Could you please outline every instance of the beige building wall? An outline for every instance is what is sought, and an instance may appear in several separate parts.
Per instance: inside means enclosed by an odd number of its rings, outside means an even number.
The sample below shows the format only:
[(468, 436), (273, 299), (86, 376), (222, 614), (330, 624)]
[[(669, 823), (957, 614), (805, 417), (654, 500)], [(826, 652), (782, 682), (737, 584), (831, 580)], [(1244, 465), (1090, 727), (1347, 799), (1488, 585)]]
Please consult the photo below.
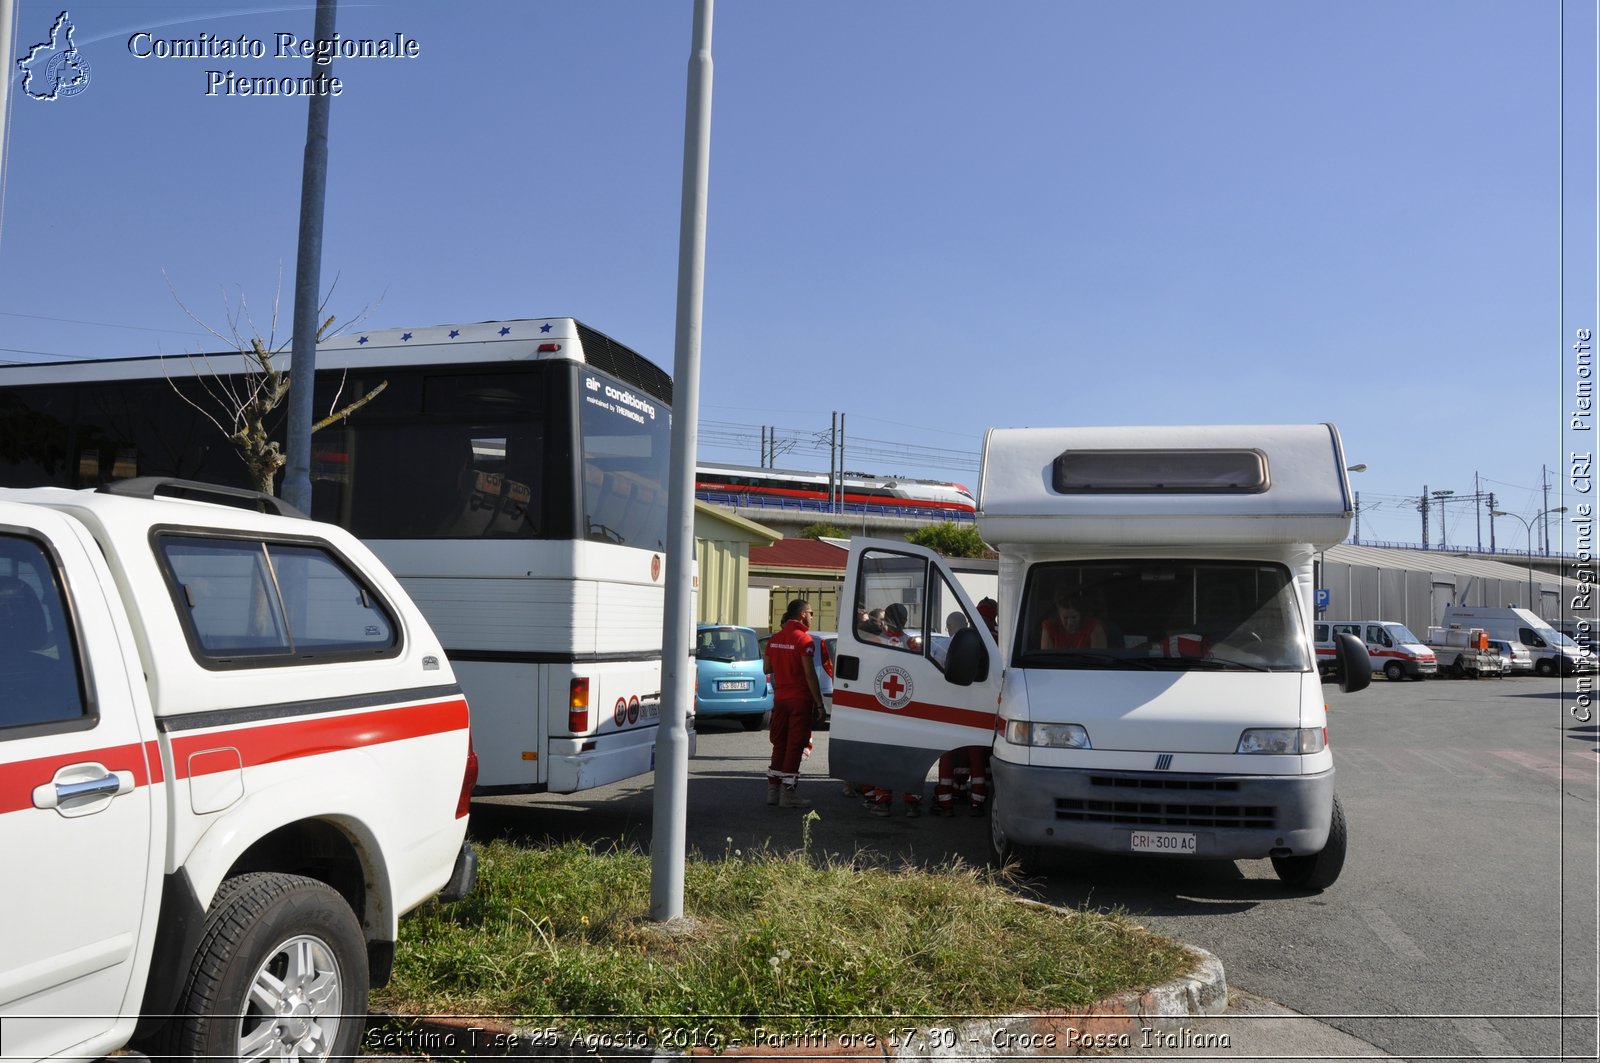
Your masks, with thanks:
[(749, 550), (752, 545), (768, 546), (782, 537), (779, 533), (721, 508), (696, 500), (694, 521), (698, 583), (696, 599), (696, 622), (759, 626), (763, 619), (749, 616)]

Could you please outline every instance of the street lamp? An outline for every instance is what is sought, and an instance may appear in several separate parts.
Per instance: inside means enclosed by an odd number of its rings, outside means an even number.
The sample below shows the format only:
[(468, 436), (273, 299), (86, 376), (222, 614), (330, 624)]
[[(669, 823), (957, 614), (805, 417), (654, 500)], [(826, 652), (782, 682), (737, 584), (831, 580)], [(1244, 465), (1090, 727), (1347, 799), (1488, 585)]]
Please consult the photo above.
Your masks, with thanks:
[[(1359, 492), (1354, 492), (1354, 526), (1353, 543), (1359, 545), (1360, 539), (1360, 505)], [(1359, 473), (1367, 470), (1367, 464), (1360, 463), (1345, 467), (1348, 473)]]
[(1533, 555), (1531, 533), (1532, 521), (1549, 514), (1559, 514), (1567, 511), (1567, 507), (1562, 506), (1550, 509), (1538, 514), (1531, 520), (1523, 518), (1515, 513), (1499, 510), (1491, 510), (1491, 517), (1511, 517), (1517, 519), (1524, 524), (1527, 535), (1528, 549), (1528, 587), (1529, 591), (1528, 608), (1532, 611), (1537, 612), (1534, 608)]
[(1456, 492), (1448, 489), (1442, 489), (1431, 492), (1432, 496), (1436, 501), (1436, 505), (1439, 511), (1440, 521), (1440, 549), (1447, 549), (1447, 534), (1444, 504)]

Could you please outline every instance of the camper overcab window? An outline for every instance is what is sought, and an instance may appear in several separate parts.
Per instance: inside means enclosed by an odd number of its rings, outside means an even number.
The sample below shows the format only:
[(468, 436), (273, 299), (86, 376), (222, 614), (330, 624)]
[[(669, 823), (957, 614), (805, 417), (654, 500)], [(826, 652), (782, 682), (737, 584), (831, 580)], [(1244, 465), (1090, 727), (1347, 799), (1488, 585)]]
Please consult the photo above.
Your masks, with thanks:
[(1268, 486), (1266, 457), (1257, 450), (1199, 450), (1191, 451), (1145, 450), (1067, 451), (1053, 462), (1053, 488), (1059, 493), (1092, 492), (1173, 493), (1213, 492), (1260, 492)]
[(1290, 572), (1283, 565), (1159, 560), (1045, 562), (1031, 568), (1025, 585), (1023, 619), (1018, 629), (1017, 663), (1023, 667), (1060, 668), (1305, 671), (1311, 667)]

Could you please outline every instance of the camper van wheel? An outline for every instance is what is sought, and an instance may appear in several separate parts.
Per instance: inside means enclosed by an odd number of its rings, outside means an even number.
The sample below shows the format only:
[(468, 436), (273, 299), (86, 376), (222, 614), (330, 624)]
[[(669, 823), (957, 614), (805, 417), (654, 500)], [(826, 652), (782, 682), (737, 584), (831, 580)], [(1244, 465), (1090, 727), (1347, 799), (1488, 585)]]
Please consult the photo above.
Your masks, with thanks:
[(991, 805), (989, 813), (990, 841), (990, 860), (993, 867), (1000, 869), (1015, 864), (1026, 875), (1038, 874), (1040, 863), (1040, 847), (1016, 843), (1007, 837), (1001, 825), (1004, 791), (995, 785), (992, 774), (989, 783), (991, 790)]
[(1347, 836), (1346, 821), (1339, 798), (1334, 796), (1332, 818), (1327, 843), (1320, 852), (1310, 855), (1271, 858), (1274, 870), (1284, 885), (1299, 889), (1322, 890), (1333, 884), (1339, 876), (1346, 856)]
[(1385, 664), (1384, 671), (1388, 680), (1397, 682), (1402, 681), (1405, 677), (1405, 670), (1403, 665), (1397, 661), (1392, 661)]

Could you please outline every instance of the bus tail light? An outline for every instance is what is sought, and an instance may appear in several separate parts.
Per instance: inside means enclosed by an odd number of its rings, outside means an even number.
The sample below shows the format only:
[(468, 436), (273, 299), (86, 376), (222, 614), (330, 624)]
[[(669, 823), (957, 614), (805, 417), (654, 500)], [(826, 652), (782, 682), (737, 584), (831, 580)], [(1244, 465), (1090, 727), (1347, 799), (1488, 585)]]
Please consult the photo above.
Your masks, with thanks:
[(574, 734), (581, 734), (589, 731), (589, 680), (585, 677), (571, 679), (569, 689), (569, 711), (568, 730)]
[(470, 811), (470, 801), (477, 782), (479, 771), (479, 763), (477, 755), (469, 740), (469, 746), (461, 791), (458, 800), (456, 819), (467, 817)]

